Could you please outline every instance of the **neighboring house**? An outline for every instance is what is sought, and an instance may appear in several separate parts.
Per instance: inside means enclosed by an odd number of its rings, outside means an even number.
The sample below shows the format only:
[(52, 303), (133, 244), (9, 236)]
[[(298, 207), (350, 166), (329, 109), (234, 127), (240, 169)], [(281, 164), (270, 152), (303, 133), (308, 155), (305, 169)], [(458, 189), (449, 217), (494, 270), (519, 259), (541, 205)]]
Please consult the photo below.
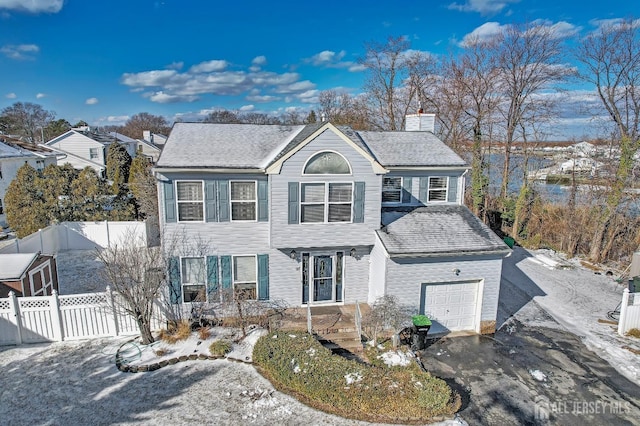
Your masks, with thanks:
[(161, 149), (163, 147), (167, 140), (167, 136), (160, 134), (151, 132), (151, 131), (147, 130), (143, 131), (143, 140), (144, 140), (153, 144)]
[(494, 333), (503, 256), (509, 252), (508, 246), (462, 204), (467, 164), (433, 134), (434, 114), (407, 115), (407, 128), (415, 131), (361, 132), (326, 122), (302, 126), (230, 124), (175, 123), (154, 171), (159, 181), (159, 196), (164, 245), (188, 242), (170, 261), (170, 297), (175, 304), (205, 300), (215, 302), (227, 291), (243, 292), (245, 296), (265, 300), (282, 300), (293, 306), (369, 303), (386, 294), (397, 296), (400, 302), (432, 317), (435, 331), (458, 330)]
[(55, 152), (44, 147), (6, 137), (0, 136), (0, 228), (6, 226), (5, 203), (5, 195), (10, 182), (16, 177), (18, 169), (27, 163), (37, 170), (43, 170), (47, 165), (56, 164), (56, 157)]
[(4, 298), (8, 297), (9, 292), (13, 291), (18, 296), (47, 296), (52, 295), (53, 290), (58, 291), (58, 281), (56, 260), (54, 256), (37, 253), (20, 253), (16, 254), (0, 254), (0, 298)]
[(59, 153), (58, 165), (69, 163), (75, 168), (81, 170), (88, 166), (93, 168), (98, 173), (102, 175), (106, 167), (106, 163), (107, 151), (110, 144), (116, 141), (124, 145), (131, 157), (136, 156), (137, 145), (136, 141), (123, 135), (117, 133), (111, 134), (104, 134), (92, 132), (87, 128), (82, 131), (72, 129), (57, 137), (47, 142), (45, 145)]
[(157, 146), (153, 143), (145, 140), (136, 140), (137, 146), (137, 155), (142, 155), (146, 157), (154, 164), (156, 163), (159, 157), (161, 152), (161, 148)]

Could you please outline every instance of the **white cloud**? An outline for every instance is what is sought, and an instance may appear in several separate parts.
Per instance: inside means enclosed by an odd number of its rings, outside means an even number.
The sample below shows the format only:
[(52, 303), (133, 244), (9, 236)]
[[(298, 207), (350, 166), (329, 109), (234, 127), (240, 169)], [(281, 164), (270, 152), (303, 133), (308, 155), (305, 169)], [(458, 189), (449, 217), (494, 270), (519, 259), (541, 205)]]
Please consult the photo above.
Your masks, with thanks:
[(47, 96), (45, 93), (37, 93), (36, 95), (36, 99), (41, 99)]
[(337, 53), (333, 51), (325, 50), (309, 58), (309, 62), (316, 66), (323, 65), (332, 64), (339, 61), (344, 57), (346, 53), (344, 50)]
[(255, 110), (255, 106), (253, 105), (245, 105), (241, 107), (240, 107), (239, 111), (244, 112), (253, 111)]
[(0, 48), (0, 52), (6, 56), (11, 59), (19, 60), (23, 60), (34, 59), (34, 55), (40, 51), (39, 47), (34, 44), (21, 44), (19, 45), (6, 45)]
[(210, 60), (212, 61), (207, 61), (191, 67), (190, 72), (195, 73), (206, 73), (213, 72), (222, 71), (227, 68), (228, 62), (224, 60)]
[(289, 84), (282, 85), (276, 88), (274, 92), (281, 93), (293, 93), (304, 92), (315, 88), (316, 86), (315, 84), (307, 80), (301, 81)]
[(577, 27), (565, 21), (560, 21), (554, 24), (552, 21), (539, 19), (532, 22), (532, 25), (537, 27), (548, 28), (555, 38), (568, 38), (573, 36), (579, 32), (583, 27)]
[(252, 65), (262, 66), (266, 64), (267, 62), (267, 60), (265, 56), (263, 55), (255, 57), (252, 61)]
[(125, 124), (130, 118), (128, 115), (122, 115), (120, 116), (113, 116), (101, 117), (96, 120), (97, 124), (121, 125)]
[(281, 97), (269, 95), (250, 95), (245, 98), (251, 102), (264, 103), (276, 101), (281, 99)]
[(519, 2), (521, 0), (468, 0), (463, 3), (452, 3), (447, 7), (451, 10), (456, 10), (464, 12), (476, 12), (482, 15), (493, 15), (499, 13), (510, 4)]
[(88, 105), (94, 105), (98, 103), (99, 101), (96, 97), (93, 97), (86, 99), (85, 104)]
[(614, 29), (622, 25), (626, 24), (626, 25), (630, 24), (634, 28), (640, 28), (640, 18), (633, 20), (626, 19), (622, 18), (613, 18), (609, 19), (594, 19), (589, 22), (599, 30), (608, 29)]
[(7, 94), (4, 96), (8, 99), (16, 99), (17, 97), (18, 96), (14, 93), (12, 92)]
[(33, 14), (44, 13), (57, 13), (63, 8), (63, 0), (0, 0), (0, 9), (11, 10), (22, 12), (35, 13)]
[(165, 93), (163, 91), (159, 91), (148, 95), (149, 99), (154, 102), (166, 104), (164, 103), (192, 102), (198, 99), (198, 96), (189, 96), (173, 95)]
[(348, 71), (353, 72), (360, 72), (366, 70), (366, 68), (363, 64), (359, 64), (355, 63), (354, 64), (348, 67)]
[(172, 62), (172, 63), (167, 65), (165, 68), (171, 70), (180, 70), (183, 68), (184, 64), (185, 63), (181, 61), (179, 62)]
[(156, 70), (137, 73), (125, 73), (121, 79), (122, 83), (129, 86), (140, 87), (147, 87), (160, 86), (169, 82), (170, 80), (178, 74), (175, 70)]
[(497, 22), (486, 22), (472, 31), (472, 32), (464, 36), (462, 41), (459, 44), (464, 47), (465, 46), (473, 45), (473, 44), (486, 42), (492, 39), (506, 30), (510, 26), (506, 25), (501, 25)]

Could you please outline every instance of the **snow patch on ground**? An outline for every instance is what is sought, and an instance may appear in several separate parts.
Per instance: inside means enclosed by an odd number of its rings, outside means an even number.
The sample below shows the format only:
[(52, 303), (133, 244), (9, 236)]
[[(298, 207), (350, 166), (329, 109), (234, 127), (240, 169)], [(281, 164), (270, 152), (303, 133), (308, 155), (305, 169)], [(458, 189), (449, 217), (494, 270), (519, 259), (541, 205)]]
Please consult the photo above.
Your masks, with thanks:
[(344, 376), (347, 385), (350, 385), (354, 383), (360, 382), (363, 378), (361, 374), (357, 372), (353, 373), (348, 373), (348, 374)]
[(389, 351), (382, 354), (377, 357), (378, 359), (382, 359), (385, 364), (389, 366), (406, 366), (410, 364), (413, 356), (410, 352), (406, 352), (398, 350), (396, 351)]
[(529, 370), (529, 372), (535, 380), (540, 381), (542, 382), (547, 380), (547, 376), (541, 371), (536, 369), (537, 370)]

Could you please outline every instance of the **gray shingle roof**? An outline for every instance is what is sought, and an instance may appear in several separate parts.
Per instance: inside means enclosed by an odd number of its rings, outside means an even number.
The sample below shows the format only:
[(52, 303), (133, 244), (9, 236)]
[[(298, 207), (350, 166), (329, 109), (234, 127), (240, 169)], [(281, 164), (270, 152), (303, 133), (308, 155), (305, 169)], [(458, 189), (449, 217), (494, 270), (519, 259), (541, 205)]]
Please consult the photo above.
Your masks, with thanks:
[[(303, 126), (197, 123), (175, 123), (156, 167), (189, 168), (247, 168), (263, 169), (281, 158), (296, 147), (326, 123), (316, 123)], [(384, 166), (466, 166), (466, 162), (430, 132), (357, 132), (346, 126), (337, 126), (338, 130)]]
[(479, 219), (465, 206), (453, 205), (424, 206), (410, 211), (391, 210), (382, 212), (383, 229), (376, 231), (390, 256), (406, 255), (427, 256), (473, 254), (479, 254), (484, 252), (509, 251), (507, 245), (486, 225)]
[(184, 123), (175, 123), (171, 132), (156, 167), (188, 167), (251, 168), (260, 169), (265, 167), (268, 160), (277, 154), (276, 150), (281, 151), (305, 126), (258, 125), (246, 124), (185, 123)]
[(431, 132), (409, 132), (405, 131), (385, 132), (362, 131), (358, 132), (374, 154), (379, 163), (385, 167), (400, 166), (467, 166), (466, 162)]

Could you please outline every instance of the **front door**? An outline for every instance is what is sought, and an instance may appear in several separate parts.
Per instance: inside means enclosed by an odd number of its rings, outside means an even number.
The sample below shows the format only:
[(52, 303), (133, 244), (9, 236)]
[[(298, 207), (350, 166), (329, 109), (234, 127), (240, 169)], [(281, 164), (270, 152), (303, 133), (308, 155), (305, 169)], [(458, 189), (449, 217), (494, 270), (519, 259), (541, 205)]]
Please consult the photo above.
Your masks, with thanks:
[(333, 301), (333, 261), (332, 256), (314, 256), (313, 281), (313, 302), (329, 301)]
[(344, 259), (343, 252), (338, 252), (332, 255), (322, 254), (314, 255), (307, 253), (302, 253), (302, 293), (303, 303), (315, 303), (338, 302), (342, 301), (343, 283), (343, 265)]

